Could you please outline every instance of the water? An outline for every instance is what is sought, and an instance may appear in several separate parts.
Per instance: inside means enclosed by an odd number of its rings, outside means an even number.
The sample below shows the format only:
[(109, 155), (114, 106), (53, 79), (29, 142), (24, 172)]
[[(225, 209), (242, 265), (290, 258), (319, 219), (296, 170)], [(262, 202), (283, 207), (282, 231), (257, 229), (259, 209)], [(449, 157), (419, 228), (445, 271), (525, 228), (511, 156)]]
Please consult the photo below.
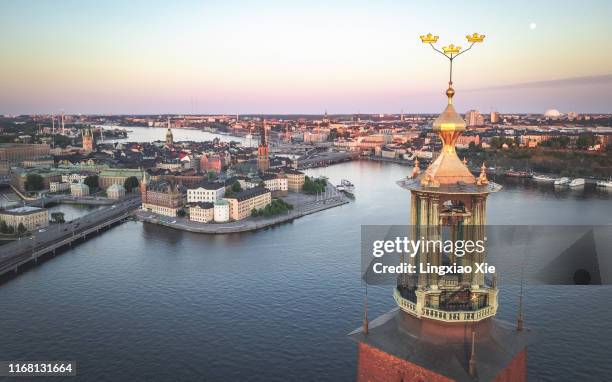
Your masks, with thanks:
[[(167, 130), (166, 128), (140, 127), (124, 126), (103, 126), (104, 129), (124, 129), (128, 131), (128, 138), (124, 139), (105, 139), (103, 143), (120, 142), (142, 142), (165, 141), (165, 137)], [(199, 130), (185, 129), (176, 129), (172, 129), (173, 139), (175, 142), (184, 141), (192, 141), (199, 142), (210, 141), (217, 137), (224, 142), (236, 141), (246, 145), (251, 144), (253, 140), (242, 137), (218, 134)]]
[[(345, 177), (356, 185), (356, 202), (312, 215), (264, 231), (223, 236), (198, 235), (135, 222), (125, 223), (0, 285), (0, 303), (2, 307), (0, 359), (75, 359), (79, 364), (79, 376), (89, 380), (247, 380), (266, 381), (309, 380), (355, 380), (357, 348), (345, 335), (362, 324), (363, 287), (360, 281), (360, 224), (408, 224), (410, 194), (393, 183), (411, 170), (398, 165), (355, 161), (309, 172), (328, 175), (334, 183)], [(532, 286), (526, 289), (525, 319), (538, 340), (529, 347), (528, 362), (530, 380), (607, 380), (612, 371), (608, 348), (612, 332), (611, 287)], [(549, 188), (509, 183), (502, 192), (492, 195), (488, 206), (490, 224), (612, 224), (612, 195), (588, 188), (581, 192), (554, 192)], [(390, 287), (369, 287), (369, 315), (372, 319), (394, 307)], [(515, 321), (518, 290), (513, 285), (500, 291), (500, 318)]]

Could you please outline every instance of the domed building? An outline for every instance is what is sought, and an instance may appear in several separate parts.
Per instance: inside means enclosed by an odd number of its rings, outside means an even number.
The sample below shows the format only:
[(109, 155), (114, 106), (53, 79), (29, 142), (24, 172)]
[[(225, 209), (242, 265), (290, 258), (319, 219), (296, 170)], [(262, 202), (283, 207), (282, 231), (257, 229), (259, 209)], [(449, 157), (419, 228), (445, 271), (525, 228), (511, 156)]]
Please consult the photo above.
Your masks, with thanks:
[(126, 191), (123, 185), (117, 184), (115, 183), (108, 187), (106, 191), (108, 198), (113, 199), (120, 199), (124, 197), (125, 197)]
[(70, 187), (71, 195), (77, 197), (82, 197), (89, 196), (90, 189), (89, 188), (86, 184), (80, 182), (78, 183), (72, 183)]
[(544, 117), (548, 119), (557, 119), (561, 117), (561, 113), (556, 109), (549, 109), (544, 113)]

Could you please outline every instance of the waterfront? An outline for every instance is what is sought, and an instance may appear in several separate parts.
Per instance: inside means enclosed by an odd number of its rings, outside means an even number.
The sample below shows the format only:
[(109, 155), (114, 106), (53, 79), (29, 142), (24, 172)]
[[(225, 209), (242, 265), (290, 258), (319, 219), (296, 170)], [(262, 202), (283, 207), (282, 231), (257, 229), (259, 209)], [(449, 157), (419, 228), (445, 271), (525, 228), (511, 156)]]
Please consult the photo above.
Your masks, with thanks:
[[(394, 182), (410, 173), (409, 166), (360, 161), (307, 171), (311, 175), (327, 175), (335, 185), (343, 177), (356, 184), (356, 202), (304, 217), (292, 222), (258, 232), (217, 236), (200, 235), (137, 222), (126, 222), (0, 285), (3, 318), (0, 322), (3, 338), (0, 349), (4, 359), (77, 359), (79, 376), (100, 380), (296, 380), (354, 380), (357, 348), (345, 335), (362, 323), (363, 287), (360, 282), (360, 224), (408, 224), (409, 195)], [(612, 337), (612, 314), (602, 301), (610, 301), (612, 287), (531, 286), (526, 289), (525, 319), (538, 341), (529, 346), (528, 365), (530, 380), (560, 380), (560, 375), (570, 380), (602, 380), (612, 373), (606, 341)], [(588, 187), (583, 190), (554, 191), (553, 187), (506, 179), (503, 192), (492, 194), (488, 208), (489, 224), (612, 224), (612, 193)], [(368, 288), (371, 319), (395, 307), (390, 287)], [(503, 287), (500, 293), (500, 318), (514, 321), (517, 309), (517, 287)], [(160, 134), (164, 129), (151, 129)]]
[[(236, 141), (246, 145), (256, 145), (256, 139), (249, 139), (242, 137), (220, 134), (195, 129), (173, 128), (172, 133), (176, 142), (183, 141), (192, 141), (199, 142), (212, 141), (215, 137), (224, 142)], [(125, 139), (105, 139), (103, 143), (120, 142), (143, 142), (164, 141), (167, 128), (151, 127), (125, 126), (103, 126), (104, 129), (124, 129), (128, 131), (128, 137)]]

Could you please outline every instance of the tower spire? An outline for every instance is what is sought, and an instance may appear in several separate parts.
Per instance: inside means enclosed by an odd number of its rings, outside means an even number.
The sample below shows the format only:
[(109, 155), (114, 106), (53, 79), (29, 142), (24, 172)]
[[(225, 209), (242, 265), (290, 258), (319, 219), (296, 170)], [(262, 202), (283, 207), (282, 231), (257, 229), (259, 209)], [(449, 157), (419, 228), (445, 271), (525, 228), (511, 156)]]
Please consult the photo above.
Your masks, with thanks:
[(365, 335), (369, 335), (369, 331), (368, 310), (368, 304), (367, 283), (367, 279), (366, 282), (365, 287), (364, 308), (364, 312), (363, 331)]
[(475, 344), (475, 337), (476, 333), (474, 329), (475, 328), (472, 328), (471, 349), (471, 353), (469, 363), (469, 371), (468, 369), (469, 374), (472, 378), (476, 377), (477, 371), (476, 365)]
[(522, 331), (524, 328), (523, 306), (523, 283), (524, 267), (522, 267), (521, 272), (521, 281), (519, 299), (519, 304), (517, 320), (517, 331)]

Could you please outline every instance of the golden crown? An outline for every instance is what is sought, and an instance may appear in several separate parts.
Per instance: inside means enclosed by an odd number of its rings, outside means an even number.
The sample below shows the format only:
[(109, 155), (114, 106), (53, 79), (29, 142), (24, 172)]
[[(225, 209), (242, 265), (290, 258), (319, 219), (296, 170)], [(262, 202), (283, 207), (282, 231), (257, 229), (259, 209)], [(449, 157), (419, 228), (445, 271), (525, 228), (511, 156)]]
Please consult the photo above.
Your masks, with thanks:
[(474, 33), (471, 35), (467, 35), (466, 38), (469, 43), (479, 43), (484, 41), (485, 35), (481, 35), (478, 33)]
[(461, 48), (461, 46), (455, 46), (454, 44), (450, 44), (450, 45), (446, 47), (442, 47), (444, 54), (457, 54), (460, 52)]
[(428, 35), (421, 35), (420, 38), (421, 39), (423, 43), (430, 43), (428, 44), (436, 43), (438, 40), (439, 36), (434, 36), (430, 33), (426, 34)]

